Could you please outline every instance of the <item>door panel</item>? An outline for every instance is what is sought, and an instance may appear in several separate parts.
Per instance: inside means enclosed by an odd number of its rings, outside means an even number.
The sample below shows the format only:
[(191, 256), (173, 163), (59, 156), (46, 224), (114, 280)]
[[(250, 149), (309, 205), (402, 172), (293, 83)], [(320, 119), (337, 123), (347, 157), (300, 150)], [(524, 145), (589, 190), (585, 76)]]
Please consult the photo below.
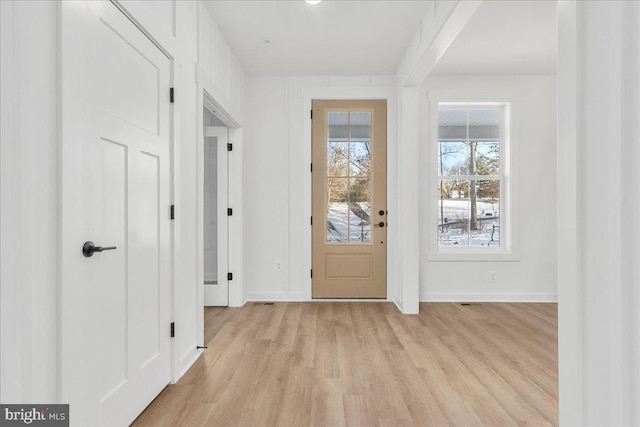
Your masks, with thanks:
[[(170, 113), (169, 96), (171, 61), (131, 22), (110, 2), (63, 2), (62, 9), (62, 152), (61, 353), (61, 401), (71, 403), (71, 425), (128, 425), (170, 381), (170, 216)], [(80, 249), (85, 241), (92, 241), (98, 246), (117, 246), (115, 250), (95, 253), (92, 257), (84, 257)]]
[(326, 273), (325, 276), (332, 279), (349, 278), (357, 278), (372, 279), (372, 263), (373, 265), (372, 255), (368, 254), (335, 254), (331, 255), (327, 254), (325, 258)]
[(312, 294), (314, 298), (386, 298), (386, 100), (368, 101), (313, 101), (312, 148), (313, 174), (313, 261)]
[[(106, 286), (96, 287), (96, 301), (100, 301), (102, 307), (110, 307), (110, 313), (105, 313), (99, 308), (98, 329), (103, 332), (100, 348), (101, 352), (110, 363), (103, 366), (102, 385), (99, 395), (101, 401), (106, 398), (126, 382), (128, 367), (126, 351), (128, 337), (126, 303), (129, 289), (126, 271), (121, 266), (126, 263), (126, 250), (110, 252), (103, 252), (99, 268), (102, 281)], [(127, 191), (128, 187), (127, 166), (128, 151), (126, 146), (101, 138), (100, 143), (101, 171), (109, 171), (111, 178), (101, 180), (102, 187), (100, 193), (103, 198), (102, 224), (104, 235), (110, 237), (108, 243), (124, 250), (127, 240)]]
[(99, 84), (99, 95), (96, 99), (104, 111), (132, 124), (155, 134), (159, 132), (159, 119), (160, 101), (158, 94), (160, 71), (152, 58), (148, 58), (130, 42), (131, 32), (140, 30), (128, 28), (115, 27), (102, 20), (97, 42), (103, 47), (102, 55), (98, 55), (99, 66), (104, 72), (104, 77)]
[[(158, 232), (162, 220), (166, 220), (167, 209), (161, 210), (160, 205), (160, 160), (158, 156), (140, 150), (137, 163), (138, 189), (135, 204), (137, 224), (136, 231), (137, 236), (136, 243), (137, 256), (136, 261), (131, 267), (137, 279), (135, 287), (131, 289), (132, 306), (145, 308), (137, 316), (137, 320), (132, 326), (132, 335), (137, 344), (133, 347), (133, 362), (135, 367), (144, 367), (158, 355), (161, 349), (160, 332), (161, 319), (160, 315), (162, 295), (160, 272), (160, 241), (161, 237)], [(167, 328), (162, 328), (165, 337)]]

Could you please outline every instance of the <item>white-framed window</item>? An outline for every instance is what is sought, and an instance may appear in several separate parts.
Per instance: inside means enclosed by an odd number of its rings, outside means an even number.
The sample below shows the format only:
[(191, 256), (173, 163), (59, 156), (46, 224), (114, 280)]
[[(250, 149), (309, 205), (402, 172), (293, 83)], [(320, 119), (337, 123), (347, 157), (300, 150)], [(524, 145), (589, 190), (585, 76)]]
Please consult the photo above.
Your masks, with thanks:
[(466, 103), (462, 102), (438, 102), (433, 141), (433, 166), (436, 171), (434, 175), (436, 188), (433, 194), (436, 220), (433, 246), (437, 254), (493, 254), (510, 252), (510, 208), (511, 197), (509, 180), (510, 104), (503, 102)]

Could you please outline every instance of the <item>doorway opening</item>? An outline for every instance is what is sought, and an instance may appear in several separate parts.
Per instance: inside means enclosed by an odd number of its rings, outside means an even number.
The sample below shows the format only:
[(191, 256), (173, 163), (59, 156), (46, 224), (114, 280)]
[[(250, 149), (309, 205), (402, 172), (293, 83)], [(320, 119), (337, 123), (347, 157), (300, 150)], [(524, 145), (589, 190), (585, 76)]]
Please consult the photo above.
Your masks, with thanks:
[(230, 213), (228, 209), (228, 127), (216, 114), (214, 109), (210, 109), (205, 105), (203, 109), (203, 198), (203, 250), (204, 306), (229, 306), (228, 269), (228, 218)]

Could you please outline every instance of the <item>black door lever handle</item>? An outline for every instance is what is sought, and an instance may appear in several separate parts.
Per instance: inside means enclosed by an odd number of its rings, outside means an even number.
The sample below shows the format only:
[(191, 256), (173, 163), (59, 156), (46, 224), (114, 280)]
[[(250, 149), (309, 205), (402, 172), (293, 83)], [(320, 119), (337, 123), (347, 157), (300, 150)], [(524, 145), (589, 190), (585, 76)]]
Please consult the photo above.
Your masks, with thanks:
[(88, 241), (83, 244), (82, 252), (85, 257), (90, 257), (96, 252), (100, 252), (108, 250), (114, 250), (118, 248), (115, 246), (107, 247), (103, 247), (95, 246), (93, 242), (89, 241)]

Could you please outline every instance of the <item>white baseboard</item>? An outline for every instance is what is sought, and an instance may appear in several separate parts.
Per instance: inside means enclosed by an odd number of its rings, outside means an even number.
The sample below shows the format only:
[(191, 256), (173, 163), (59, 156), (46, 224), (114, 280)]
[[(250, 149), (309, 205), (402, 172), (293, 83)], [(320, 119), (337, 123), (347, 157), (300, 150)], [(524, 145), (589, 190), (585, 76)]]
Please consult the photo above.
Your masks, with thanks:
[(292, 293), (288, 294), (284, 293), (249, 293), (246, 297), (246, 302), (260, 301), (275, 302), (302, 302), (306, 300), (305, 293), (301, 292), (297, 293)]
[[(553, 293), (431, 293), (428, 292), (424, 293), (420, 293), (420, 302), (522, 302), (557, 303), (557, 294)], [(332, 301), (351, 301), (342, 299), (328, 300), (324, 299), (308, 300), (304, 293), (293, 293), (289, 294), (279, 293), (252, 293), (247, 295), (246, 302), (262, 301), (277, 302)], [(393, 302), (401, 312), (402, 306), (397, 299), (384, 299), (380, 300), (352, 300), (355, 301), (371, 301), (375, 302), (386, 301)]]
[(308, 299), (305, 293), (300, 292), (298, 293), (285, 294), (281, 293), (254, 293), (248, 294), (245, 302), (394, 302), (390, 299), (362, 299), (340, 298), (328, 298)]
[(399, 311), (402, 313), (402, 309), (401, 305), (398, 300), (398, 298), (394, 298), (392, 301)]
[(557, 303), (558, 298), (556, 293), (432, 293), (426, 292), (420, 294), (420, 302), (519, 302), (542, 303)]
[(173, 383), (176, 383), (188, 370), (196, 361), (200, 356), (202, 354), (202, 350), (197, 349), (195, 343), (194, 348), (185, 353), (180, 359), (180, 365), (177, 370), (175, 378), (173, 379)]

